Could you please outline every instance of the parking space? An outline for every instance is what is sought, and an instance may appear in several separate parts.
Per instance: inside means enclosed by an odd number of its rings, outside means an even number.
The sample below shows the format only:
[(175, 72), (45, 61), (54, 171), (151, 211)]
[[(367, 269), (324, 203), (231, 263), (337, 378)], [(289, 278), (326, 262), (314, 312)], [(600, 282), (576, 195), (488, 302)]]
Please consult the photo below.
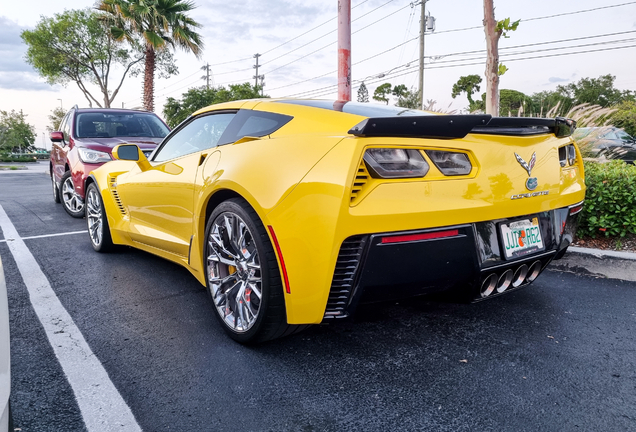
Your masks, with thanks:
[[(586, 277), (549, 271), (527, 289), (478, 304), (453, 304), (422, 299), (364, 308), (355, 322), (313, 327), (303, 333), (256, 347), (245, 347), (230, 341), (216, 321), (205, 289), (185, 269), (140, 251), (123, 248), (112, 254), (94, 254), (86, 234), (67, 234), (85, 229), (85, 220), (71, 218), (51, 199), (49, 178), (43, 173), (4, 173), (0, 178), (0, 204), (33, 258), (52, 291), (93, 354), (86, 357), (101, 364), (108, 380), (143, 431), (192, 430), (390, 431), (395, 430), (627, 430), (636, 429), (636, 311), (633, 306), (636, 283)], [(113, 406), (112, 392), (97, 387), (91, 396), (96, 409), (86, 408), (74, 377), (96, 379), (81, 362), (65, 364), (50, 341), (30, 292), (29, 284), (7, 242), (0, 242), (0, 250), (8, 283), (11, 321), (13, 373), (12, 401), (16, 425), (24, 430), (60, 431), (99, 430), (100, 413)], [(67, 235), (29, 238), (60, 233)]]

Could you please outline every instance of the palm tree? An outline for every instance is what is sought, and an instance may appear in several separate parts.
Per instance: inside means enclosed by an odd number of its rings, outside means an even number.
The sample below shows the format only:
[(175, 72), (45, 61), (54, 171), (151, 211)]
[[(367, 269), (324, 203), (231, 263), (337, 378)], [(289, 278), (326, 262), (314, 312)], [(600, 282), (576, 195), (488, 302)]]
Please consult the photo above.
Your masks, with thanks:
[[(146, 110), (154, 112), (154, 76), (156, 51), (165, 49), (178, 47), (191, 52), (199, 57), (203, 47), (202, 37), (194, 30), (201, 26), (186, 14), (195, 8), (194, 2), (184, 0), (101, 0), (96, 9), (106, 12), (101, 18), (110, 25), (112, 36), (117, 40), (126, 39), (134, 45), (139, 44), (145, 44), (139, 48), (144, 50), (145, 56), (143, 103)], [(137, 42), (141, 36), (142, 43)]]

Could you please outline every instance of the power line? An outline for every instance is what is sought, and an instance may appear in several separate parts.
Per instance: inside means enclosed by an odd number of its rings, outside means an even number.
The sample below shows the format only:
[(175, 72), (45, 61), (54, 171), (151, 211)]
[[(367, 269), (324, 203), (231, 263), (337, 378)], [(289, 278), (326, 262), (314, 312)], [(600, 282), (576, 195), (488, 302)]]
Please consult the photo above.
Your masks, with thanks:
[[(328, 20), (299, 35), (296, 36), (262, 53), (263, 55), (271, 52), (297, 39), (329, 23), (338, 17), (333, 17)], [(247, 57), (239, 59), (232, 60), (214, 64), (209, 65), (211, 66), (217, 66), (234, 63), (241, 61), (251, 60), (253, 57)], [(369, 1), (370, 0), (364, 0), (351, 8), (354, 9)]]
[[(610, 5), (583, 10), (524, 19), (521, 21), (533, 21), (571, 15), (636, 4), (636, 1), (632, 1), (614, 5)], [(333, 42), (286, 64), (278, 67), (268, 72), (271, 73), (281, 69), (318, 52), (336, 43)], [(332, 21), (333, 18), (265, 52), (268, 53), (289, 43)], [(545, 44), (554, 43), (565, 42), (590, 38), (630, 33), (629, 31), (609, 34), (579, 38), (566, 39), (559, 41), (545, 42)], [(358, 64), (387, 53), (416, 39), (416, 38), (410, 40), (354, 64)], [(380, 19), (361, 28), (351, 34), (357, 33), (381, 21), (411, 5), (409, 4)], [(484, 28), (481, 26), (477, 26), (439, 31), (432, 34), (437, 34)], [(295, 83), (275, 88), (274, 90), (295, 85), (323, 77), (334, 72), (330, 72), (325, 74)], [(250, 57), (243, 58), (214, 64), (209, 66), (223, 65), (252, 59)], [(231, 74), (250, 70), (253, 68), (248, 68), (227, 72), (217, 73), (217, 75)], [(309, 43), (302, 46), (278, 57), (276, 59), (280, 58), (314, 42), (325, 36), (323, 35)], [(195, 73), (178, 81), (165, 86), (164, 89), (168, 88), (186, 80), (199, 72)], [(513, 47), (500, 48), (501, 50), (517, 48), (536, 45), (540, 45), (544, 43), (522, 45)], [(481, 52), (479, 51), (468, 51), (470, 52), (446, 54), (441, 56), (460, 55)], [(369, 14), (393, 1), (392, 0), (355, 19), (359, 19)], [(188, 84), (166, 94), (170, 94), (190, 85)], [(224, 83), (225, 84), (247, 81), (245, 80), (237, 80)], [(365, 3), (370, 0), (365, 0), (353, 7), (357, 7)], [(577, 54), (575, 53), (565, 53), (561, 55)], [(141, 100), (139, 97), (130, 102)], [(597, 50), (589, 52), (596, 52)]]
[(538, 20), (557, 17), (562, 16), (571, 15), (589, 12), (599, 10), (612, 8), (624, 6), (634, 4), (636, 4), (636, 1), (629, 2), (620, 4), (618, 4), (605, 6), (589, 9), (577, 11), (546, 16), (541, 17), (529, 18), (522, 21), (529, 21)]
[[(612, 36), (634, 33), (636, 33), (636, 29), (632, 31), (628, 31), (589, 36), (576, 38), (565, 39), (553, 41), (547, 41), (501, 48), (500, 51), (504, 50), (535, 46), (544, 45), (567, 42), (589, 39)], [(419, 37), (414, 38), (381, 52), (352, 64), (357, 65), (387, 53), (415, 40)], [(292, 86), (317, 79), (336, 72), (335, 70), (312, 78), (270, 89), (272, 91)], [(477, 50), (475, 51), (471, 51), (443, 54), (436, 56), (427, 56), (428, 58), (437, 57), (445, 57), (458, 55), (484, 53), (486, 50)], [(603, 42), (604, 43), (615, 43), (629, 41), (629, 39)], [(417, 61), (416, 59), (397, 67), (399, 68)], [(569, 47), (553, 48), (551, 49), (557, 49), (574, 48), (578, 45), (570, 46)], [(465, 61), (468, 59), (463, 59), (461, 60), (454, 60), (457, 61)], [(579, 47), (585, 46), (587, 45), (578, 46)]]
[[(629, 2), (620, 4), (604, 6), (590, 9), (576, 11), (545, 16), (523, 19), (521, 19), (521, 22), (533, 21), (538, 20), (546, 19), (563, 16), (567, 16), (577, 14), (590, 12), (599, 10), (612, 8), (636, 4), (636, 1)], [(474, 26), (472, 27), (454, 29), (438, 31), (432, 34), (432, 35), (476, 29), (483, 29), (483, 26)]]
[[(586, 36), (582, 37), (565, 39), (553, 41), (538, 42), (536, 43), (519, 45), (508, 47), (500, 47), (498, 51), (520, 48), (535, 46), (554, 44), (559, 43), (568, 42), (591, 39), (612, 36), (628, 34), (632, 33), (636, 33), (636, 30), (632, 30), (628, 31), (618, 32), (598, 35)], [(434, 56), (428, 56), (431, 57), (444, 57), (458, 55), (473, 54), (486, 52), (486, 50), (475, 50), (473, 51), (469, 51), (445, 54)], [(563, 48), (556, 47), (552, 49), (561, 49)], [(627, 41), (625, 40), (619, 40), (615, 42)], [(565, 47), (565, 48), (576, 47), (576, 46)], [(606, 41), (605, 43), (615, 41)]]
[[(518, 58), (506, 58), (505, 61), (508, 62), (538, 59), (564, 56), (609, 51), (636, 47), (636, 45), (625, 45), (627, 46), (614, 47), (563, 53), (548, 54), (544, 55)], [(474, 60), (479, 61), (468, 63), (439, 65), (429, 64), (426, 69), (439, 69), (479, 65), (484, 65), (486, 60), (480, 59), (471, 59), (453, 60), (445, 63), (453, 63), (464, 62)], [(310, 97), (317, 97), (332, 93), (337, 88), (337, 84), (297, 93), (287, 97), (296, 97), (300, 95), (313, 95)], [(371, 84), (408, 75), (416, 72), (418, 67), (414, 66), (405, 71), (401, 71), (368, 80)], [(523, 53), (512, 53), (507, 55), (514, 55), (527, 54), (532, 52), (527, 52)], [(359, 83), (363, 80), (353, 80), (354, 83)], [(574, 46), (566, 48), (575, 48), (583, 46)], [(606, 43), (600, 43), (592, 45), (601, 45)], [(632, 41), (630, 39), (624, 41)]]
[[(273, 73), (273, 72), (283, 68), (312, 55), (336, 43), (335, 41), (315, 50), (310, 53), (296, 59), (284, 65), (278, 67), (272, 70), (268, 71), (269, 74)], [(352, 31), (352, 35), (357, 33), (399, 12), (407, 7), (411, 7), (408, 5), (401, 8), (363, 27), (353, 32)]]
[[(270, 60), (263, 65), (274, 62), (280, 58), (290, 54), (315, 42), (323, 38), (328, 36), (337, 30), (331, 30), (331, 31), (320, 36), (313, 40), (308, 42), (305, 44), (295, 48), (292, 50), (278, 56)], [(365, 14), (360, 16), (352, 21), (352, 23), (366, 16), (396, 0), (389, 0), (389, 1), (368, 12)], [(333, 21), (333, 17), (332, 19), (326, 22)], [(302, 33), (305, 34), (307, 33)], [(287, 41), (290, 42), (292, 41)], [(278, 45), (281, 46), (283, 45)]]

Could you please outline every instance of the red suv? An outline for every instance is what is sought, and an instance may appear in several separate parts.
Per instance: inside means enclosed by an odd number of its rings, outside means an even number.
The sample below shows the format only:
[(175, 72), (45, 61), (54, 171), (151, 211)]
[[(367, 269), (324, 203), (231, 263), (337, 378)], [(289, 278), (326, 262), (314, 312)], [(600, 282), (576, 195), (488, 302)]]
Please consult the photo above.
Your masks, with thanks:
[(73, 107), (60, 122), (60, 131), (52, 132), (50, 137), (53, 144), (51, 153), (50, 168), (54, 200), (58, 203), (62, 202), (67, 213), (74, 217), (81, 218), (85, 215), (84, 200), (85, 194), (84, 185), (87, 177), (91, 171), (112, 159), (111, 152), (116, 145), (124, 143), (135, 143), (148, 157), (170, 130), (163, 121), (154, 113), (135, 110)]

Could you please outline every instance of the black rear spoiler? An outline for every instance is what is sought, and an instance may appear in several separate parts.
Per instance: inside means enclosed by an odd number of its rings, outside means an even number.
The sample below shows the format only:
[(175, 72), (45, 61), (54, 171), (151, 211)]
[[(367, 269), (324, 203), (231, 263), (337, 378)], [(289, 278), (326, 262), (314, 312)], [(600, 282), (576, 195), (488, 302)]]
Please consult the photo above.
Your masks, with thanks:
[(465, 137), (468, 133), (519, 136), (526, 136), (553, 133), (558, 138), (570, 136), (576, 128), (576, 124), (574, 120), (558, 117), (553, 119), (524, 117), (493, 117), (489, 115), (429, 115), (423, 116), (388, 117), (368, 118), (352, 128), (348, 133), (359, 137), (404, 137), (453, 139)]

